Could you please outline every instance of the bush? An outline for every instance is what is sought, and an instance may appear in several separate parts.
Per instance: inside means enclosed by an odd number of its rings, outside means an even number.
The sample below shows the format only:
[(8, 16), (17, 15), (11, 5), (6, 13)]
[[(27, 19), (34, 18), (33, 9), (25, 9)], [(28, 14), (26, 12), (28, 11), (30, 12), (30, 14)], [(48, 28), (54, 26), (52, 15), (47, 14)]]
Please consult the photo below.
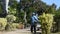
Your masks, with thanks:
[(18, 25), (18, 23), (13, 23), (16, 19), (17, 18), (13, 15), (7, 15), (6, 19), (7, 19), (8, 24), (6, 26), (6, 30), (12, 30), (16, 29), (16, 28)]
[(12, 28), (17, 28), (19, 25), (19, 23), (12, 23)]
[(6, 18), (0, 18), (0, 30), (4, 30), (6, 25), (7, 25), (7, 21)]
[(47, 14), (43, 13), (43, 15), (39, 16), (40, 22), (41, 22), (42, 30), (42, 34), (50, 34), (50, 30), (52, 26), (53, 20), (53, 15), (51, 14)]
[(18, 29), (16, 28), (20, 25), (17, 23), (8, 23), (6, 27), (6, 30), (13, 30)]
[(6, 20), (7, 18), (7, 22), (12, 22), (16, 20), (16, 17), (13, 15), (7, 15)]

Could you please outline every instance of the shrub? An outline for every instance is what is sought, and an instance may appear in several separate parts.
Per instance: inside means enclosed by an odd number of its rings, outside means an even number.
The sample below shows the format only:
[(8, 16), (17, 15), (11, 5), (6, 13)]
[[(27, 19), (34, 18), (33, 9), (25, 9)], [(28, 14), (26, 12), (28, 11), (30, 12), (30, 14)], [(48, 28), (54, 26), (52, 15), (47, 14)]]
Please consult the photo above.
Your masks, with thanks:
[(46, 14), (44, 13), (40, 16), (39, 17), (41, 23), (42, 29), (42, 34), (50, 34), (50, 30), (52, 26), (53, 20), (53, 15), (51, 14)]
[(6, 18), (0, 18), (0, 30), (4, 30), (6, 25), (7, 25), (7, 21)]
[(16, 17), (13, 15), (7, 15), (6, 20), (7, 18), (7, 22), (12, 22), (16, 20)]
[(18, 24), (17, 23), (13, 23), (16, 19), (17, 18), (13, 15), (7, 15), (6, 19), (7, 19), (8, 24), (6, 26), (6, 30), (12, 30), (16, 29), (16, 28)]
[(19, 23), (12, 23), (12, 28), (17, 28), (19, 25)]
[(8, 23), (6, 27), (6, 30), (13, 30), (18, 29), (16, 28), (20, 25), (17, 23)]

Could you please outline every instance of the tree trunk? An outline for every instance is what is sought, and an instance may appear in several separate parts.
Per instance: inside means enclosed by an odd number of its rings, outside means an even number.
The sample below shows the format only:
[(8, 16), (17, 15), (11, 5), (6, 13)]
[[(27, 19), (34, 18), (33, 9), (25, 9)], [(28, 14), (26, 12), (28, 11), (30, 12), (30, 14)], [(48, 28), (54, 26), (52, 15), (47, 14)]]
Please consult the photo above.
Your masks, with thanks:
[(6, 0), (6, 11), (8, 14), (8, 8), (9, 0)]
[(25, 11), (24, 14), (24, 20), (25, 24), (24, 22), (26, 28), (27, 25), (27, 21), (26, 17), (27, 15)]
[(8, 14), (8, 8), (9, 0), (2, 0), (3, 4), (3, 10), (7, 12)]

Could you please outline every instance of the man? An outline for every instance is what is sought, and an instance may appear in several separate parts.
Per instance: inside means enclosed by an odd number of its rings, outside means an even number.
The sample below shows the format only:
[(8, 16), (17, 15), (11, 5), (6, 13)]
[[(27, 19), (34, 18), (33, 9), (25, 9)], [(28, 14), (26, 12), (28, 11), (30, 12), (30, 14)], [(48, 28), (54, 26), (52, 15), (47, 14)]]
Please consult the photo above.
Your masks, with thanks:
[(36, 25), (38, 21), (38, 18), (34, 12), (31, 17), (31, 31), (33, 34), (33, 28), (34, 30), (34, 34), (36, 34)]

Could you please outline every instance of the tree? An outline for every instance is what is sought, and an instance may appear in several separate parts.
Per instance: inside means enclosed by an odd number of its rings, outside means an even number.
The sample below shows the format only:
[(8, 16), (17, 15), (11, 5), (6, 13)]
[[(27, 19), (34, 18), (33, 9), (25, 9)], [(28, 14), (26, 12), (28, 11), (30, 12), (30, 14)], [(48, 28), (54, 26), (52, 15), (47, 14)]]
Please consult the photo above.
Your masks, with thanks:
[(58, 10), (57, 8), (54, 18), (55, 23), (56, 22), (57, 31), (60, 31), (60, 8)]

